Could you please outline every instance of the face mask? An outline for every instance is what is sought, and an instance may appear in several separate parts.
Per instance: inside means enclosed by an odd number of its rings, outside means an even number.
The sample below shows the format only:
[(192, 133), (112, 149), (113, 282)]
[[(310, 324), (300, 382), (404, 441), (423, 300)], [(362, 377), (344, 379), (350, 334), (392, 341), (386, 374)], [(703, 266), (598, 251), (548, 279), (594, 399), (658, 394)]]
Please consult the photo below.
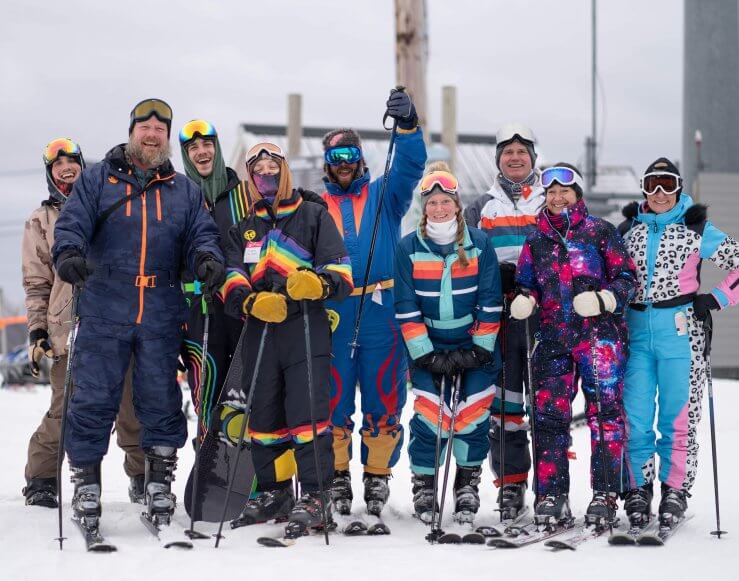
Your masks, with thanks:
[(279, 173), (274, 175), (269, 175), (253, 174), (254, 183), (257, 189), (262, 196), (269, 199), (274, 198), (279, 188), (280, 175)]
[(451, 243), (456, 239), (458, 226), (456, 216), (450, 220), (445, 222), (433, 222), (427, 219), (426, 228), (426, 232), (429, 238), (438, 244), (442, 245)]

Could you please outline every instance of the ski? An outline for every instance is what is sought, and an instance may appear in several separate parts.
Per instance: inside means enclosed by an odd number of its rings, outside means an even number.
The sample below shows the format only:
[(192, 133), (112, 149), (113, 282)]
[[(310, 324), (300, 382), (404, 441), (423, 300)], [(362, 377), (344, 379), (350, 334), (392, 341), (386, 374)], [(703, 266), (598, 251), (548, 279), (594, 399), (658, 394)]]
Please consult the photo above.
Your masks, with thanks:
[(435, 541), (439, 544), (462, 544), (462, 538), (459, 534), (455, 533), (444, 533)]
[(360, 517), (356, 517), (352, 515), (334, 514), (333, 517), (336, 522), (338, 531), (345, 536), (357, 536), (366, 535), (368, 531), (368, 524)]
[(107, 542), (100, 532), (98, 523), (94, 526), (87, 526), (80, 520), (74, 518), (70, 519), (76, 524), (83, 536), (86, 544), (86, 550), (89, 552), (113, 552), (117, 551), (117, 547), (111, 543)]
[(646, 523), (639, 525), (632, 525), (627, 531), (616, 531), (608, 537), (608, 544), (615, 546), (631, 546), (636, 545), (636, 538), (643, 533), (652, 531), (657, 529), (657, 521), (653, 519)]
[(642, 546), (661, 546), (665, 544), (684, 523), (692, 518), (692, 515), (688, 516), (685, 516), (670, 526), (671, 525), (660, 524), (658, 531), (645, 531), (636, 537), (636, 544)]
[[(609, 530), (608, 526), (598, 526), (591, 524), (582, 524), (574, 528), (574, 533), (546, 541), (544, 545), (555, 550), (576, 550), (577, 547), (585, 542), (602, 536), (605, 532)], [(616, 522), (613, 527), (617, 526)]]
[[(293, 521), (288, 523), (285, 527), (283, 535), (279, 536), (265, 536), (257, 538), (257, 543), (266, 547), (279, 548), (283, 548), (291, 546), (295, 544), (299, 538), (310, 535), (310, 531), (323, 532), (321, 527), (308, 528), (302, 523)], [(329, 523), (329, 532), (337, 529), (337, 523), (333, 521)]]
[(171, 528), (173, 520), (168, 523), (159, 523), (158, 519), (152, 518), (144, 511), (139, 518), (147, 530), (162, 543), (163, 547), (167, 549), (172, 548), (178, 548), (188, 550), (193, 548), (193, 543), (180, 537), (185, 536), (184, 530), (177, 532)]
[(486, 545), (497, 548), (519, 548), (540, 542), (562, 534), (572, 529), (574, 522), (574, 518), (562, 524), (558, 524), (551, 528), (537, 529), (533, 522), (521, 527), (509, 527), (505, 530), (507, 536), (503, 537), (489, 539)]
[(523, 525), (528, 519), (530, 509), (528, 506), (523, 508), (514, 519), (504, 519), (499, 523), (495, 525), (486, 525), (478, 526), (474, 532), (480, 534), (487, 538), (501, 537), (505, 535), (505, 531), (510, 527), (517, 527)]
[(376, 536), (387, 535), (391, 534), (391, 530), (383, 520), (381, 517), (372, 514), (368, 514), (363, 516), (366, 522), (370, 523), (367, 530), (367, 534), (370, 536)]

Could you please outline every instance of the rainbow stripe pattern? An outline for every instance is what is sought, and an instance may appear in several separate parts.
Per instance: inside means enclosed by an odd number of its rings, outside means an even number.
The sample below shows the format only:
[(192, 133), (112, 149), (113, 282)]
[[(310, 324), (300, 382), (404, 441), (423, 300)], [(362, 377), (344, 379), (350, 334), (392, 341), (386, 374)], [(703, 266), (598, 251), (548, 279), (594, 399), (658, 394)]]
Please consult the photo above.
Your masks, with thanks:
[(248, 429), (249, 435), (253, 443), (265, 446), (278, 445), (290, 441), (290, 431), (286, 428), (271, 432), (261, 432), (254, 430), (250, 427)]
[[(207, 364), (205, 368), (205, 385), (201, 385), (200, 381), (203, 367), (202, 352), (202, 345), (192, 340), (184, 340), (188, 361), (188, 382), (191, 389), (195, 410), (201, 420), (201, 434), (207, 433), (209, 420), (214, 403), (215, 387), (217, 383), (217, 370), (214, 358), (211, 354), (208, 355)], [(202, 414), (200, 411), (202, 405)]]
[(242, 181), (234, 188), (229, 192), (228, 199), (229, 207), (231, 214), (232, 223), (237, 224), (248, 215), (251, 207), (247, 191), (246, 183)]
[(251, 280), (255, 286), (265, 275), (269, 268), (286, 278), (299, 268), (312, 268), (312, 254), (278, 228), (274, 228), (265, 235), (259, 262), (250, 267), (251, 271)]
[(337, 260), (336, 262), (323, 265), (316, 269), (316, 273), (333, 273), (339, 276), (348, 286), (350, 293), (354, 288), (351, 262), (350, 257), (346, 256)]
[[(309, 443), (313, 440), (312, 426), (308, 424), (289, 429), (294, 443), (299, 445)], [(329, 419), (321, 422), (317, 422), (316, 429), (318, 437), (331, 433), (329, 427)]]
[(235, 268), (228, 268), (227, 271), (226, 279), (220, 290), (220, 293), (224, 301), (228, 298), (229, 294), (236, 288), (246, 288), (247, 290), (251, 290), (252, 286), (246, 273), (242, 270)]

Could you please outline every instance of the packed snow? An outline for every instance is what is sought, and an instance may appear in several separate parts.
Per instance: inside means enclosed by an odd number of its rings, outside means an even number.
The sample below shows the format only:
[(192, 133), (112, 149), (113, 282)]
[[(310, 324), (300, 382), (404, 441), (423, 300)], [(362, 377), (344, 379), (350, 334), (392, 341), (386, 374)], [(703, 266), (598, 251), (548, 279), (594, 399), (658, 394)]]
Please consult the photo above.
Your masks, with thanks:
[[(6, 581), (42, 580), (47, 581), (122, 581), (150, 579), (173, 581), (219, 578), (265, 580), (296, 578), (306, 581), (314, 579), (344, 579), (354, 581), (369, 579), (489, 579), (526, 578), (600, 581), (610, 579), (730, 579), (738, 562), (736, 540), (739, 536), (739, 504), (736, 500), (737, 455), (739, 432), (732, 410), (739, 408), (739, 381), (715, 380), (722, 504), (722, 526), (731, 533), (719, 540), (708, 534), (715, 526), (707, 400), (700, 429), (701, 465), (688, 510), (694, 515), (665, 547), (610, 547), (603, 538), (581, 545), (576, 552), (553, 553), (541, 544), (514, 550), (495, 549), (484, 546), (431, 545), (423, 539), (427, 531), (412, 515), (408, 458), (404, 452), (391, 483), (391, 497), (384, 516), (393, 533), (387, 537), (346, 537), (333, 533), (327, 548), (321, 535), (300, 539), (295, 546), (283, 549), (261, 547), (255, 542), (258, 536), (280, 533), (281, 526), (270, 524), (231, 530), (227, 526), (219, 549), (213, 548), (213, 540), (196, 541), (193, 551), (162, 548), (138, 520), (142, 506), (129, 504), (121, 452), (113, 443), (103, 465), (103, 500), (102, 533), (119, 548), (117, 553), (86, 553), (81, 535), (69, 519), (72, 488), (65, 465), (64, 488), (64, 550), (60, 552), (57, 540), (57, 510), (25, 506), (21, 492), (28, 439), (48, 407), (49, 387), (0, 388), (0, 419), (4, 469), (0, 474), (0, 578)], [(579, 459), (572, 462), (572, 506), (577, 516), (582, 516), (590, 496), (588, 481), (589, 444), (587, 428), (573, 429), (573, 445)], [(492, 477), (486, 465), (481, 492), (482, 506), (476, 524), (497, 523)], [(181, 451), (175, 490), (181, 499), (194, 454), (189, 445)], [(353, 466), (355, 513), (362, 509), (361, 468), (356, 461)], [(190, 522), (182, 506), (178, 506), (175, 519), (186, 526)], [(199, 523), (197, 529), (214, 534), (217, 524)], [(403, 418), (410, 419), (412, 402), (410, 397)], [(451, 529), (448, 509), (444, 529)]]

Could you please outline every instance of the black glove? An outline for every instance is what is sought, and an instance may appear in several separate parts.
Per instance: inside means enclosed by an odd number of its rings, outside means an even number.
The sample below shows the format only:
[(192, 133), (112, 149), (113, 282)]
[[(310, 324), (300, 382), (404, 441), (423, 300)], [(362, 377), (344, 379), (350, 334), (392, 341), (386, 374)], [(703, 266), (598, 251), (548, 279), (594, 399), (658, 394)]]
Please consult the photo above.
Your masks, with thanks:
[(418, 119), (415, 107), (409, 95), (403, 91), (393, 91), (386, 104), (387, 108), (386, 112), (386, 116), (390, 117), (397, 120), (399, 128), (407, 130), (415, 129)]
[(52, 358), (53, 354), (52, 347), (48, 340), (48, 333), (45, 329), (39, 328), (30, 332), (29, 337), (29, 356), (31, 372), (34, 378), (40, 377), (40, 363), (43, 357)]
[(473, 345), (472, 349), (461, 349), (451, 352), (449, 356), (454, 366), (454, 371), (458, 373), (468, 369), (474, 369), (484, 366), (492, 361), (492, 354), (487, 350), (477, 345)]
[(58, 276), (65, 282), (74, 285), (82, 284), (87, 278), (92, 271), (88, 267), (85, 259), (76, 249), (71, 249), (63, 252), (58, 258), (56, 262), (56, 268)]
[(417, 367), (425, 369), (436, 375), (451, 375), (454, 370), (454, 365), (450, 358), (448, 353), (437, 352), (429, 353), (415, 360), (414, 363)]
[(499, 264), (501, 279), (501, 288), (504, 295), (509, 293), (515, 291), (515, 285), (516, 265), (508, 262), (504, 262)]
[(206, 252), (202, 252), (197, 255), (195, 262), (195, 273), (199, 281), (203, 282), (211, 295), (218, 291), (225, 280), (225, 269), (222, 263), (217, 260), (212, 254)]
[(694, 316), (700, 321), (704, 322), (708, 316), (710, 310), (716, 310), (720, 309), (720, 305), (714, 296), (709, 293), (697, 295), (693, 301)]
[(243, 308), (244, 302), (251, 292), (250, 290), (245, 287), (239, 287), (234, 289), (229, 293), (224, 305), (224, 311), (227, 316), (241, 320), (245, 315)]

